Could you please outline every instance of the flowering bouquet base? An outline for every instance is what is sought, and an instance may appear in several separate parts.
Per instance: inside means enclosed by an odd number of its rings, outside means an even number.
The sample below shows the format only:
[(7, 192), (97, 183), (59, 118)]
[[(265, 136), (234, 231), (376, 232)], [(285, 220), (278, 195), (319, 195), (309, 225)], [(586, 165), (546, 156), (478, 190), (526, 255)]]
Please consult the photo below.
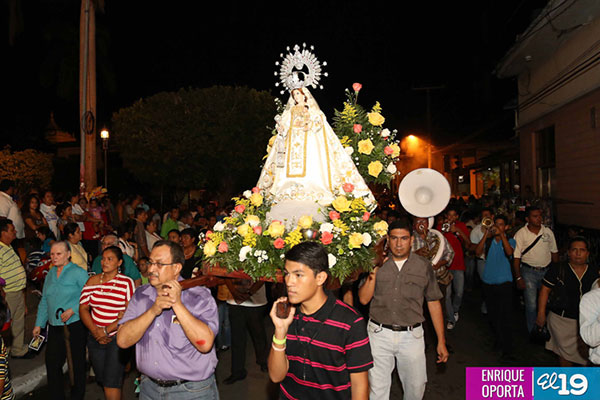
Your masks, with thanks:
[[(225, 284), (225, 279), (235, 279), (254, 280), (253, 278), (241, 270), (231, 271), (226, 268), (219, 265), (210, 265), (206, 263), (202, 266), (201, 275), (193, 279), (198, 279), (199, 284), (208, 287), (213, 287), (221, 284)], [(256, 280), (267, 282), (284, 283), (283, 272), (277, 270), (275, 278), (267, 277), (261, 277)], [(327, 290), (334, 290), (339, 289), (342, 285), (339, 279), (332, 277), (327, 281)], [(356, 270), (348, 277), (344, 281), (345, 284), (353, 283), (357, 280), (361, 272), (362, 271)], [(205, 278), (202, 280), (199, 278)]]
[[(241, 270), (231, 271), (226, 267), (223, 267), (219, 265), (210, 265), (206, 262), (202, 267), (201, 272), (202, 276), (211, 276), (221, 278), (239, 279), (243, 279), (254, 280), (252, 277)], [(275, 279), (268, 277), (259, 277), (258, 280), (268, 282), (272, 282), (283, 283), (283, 274), (277, 270)]]

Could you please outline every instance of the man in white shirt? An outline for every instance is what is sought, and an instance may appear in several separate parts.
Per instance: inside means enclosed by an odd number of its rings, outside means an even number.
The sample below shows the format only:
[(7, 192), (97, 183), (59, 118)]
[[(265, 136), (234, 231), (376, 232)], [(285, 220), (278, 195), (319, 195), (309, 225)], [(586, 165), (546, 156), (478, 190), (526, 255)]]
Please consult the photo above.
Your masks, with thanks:
[(40, 205), (40, 211), (48, 223), (48, 226), (55, 236), (57, 240), (60, 240), (60, 232), (58, 226), (58, 217), (55, 211), (56, 207), (54, 203), (54, 198), (51, 190), (45, 190), (41, 199), (43, 201)]
[(25, 237), (24, 232), (24, 224), (21, 213), (17, 205), (12, 198), (15, 193), (15, 183), (11, 180), (5, 179), (0, 182), (0, 216), (11, 220), (16, 230), (16, 239), (22, 239)]
[(514, 237), (516, 245), (513, 255), (513, 272), (517, 288), (524, 291), (524, 296), (527, 328), (530, 333), (535, 324), (537, 313), (537, 296), (543, 279), (549, 265), (553, 262), (558, 262), (558, 250), (553, 232), (547, 227), (542, 224), (542, 210), (536, 206), (531, 206), (526, 209), (527, 218), (527, 224), (516, 233)]
[(582, 339), (590, 347), (589, 352), (589, 358), (592, 363), (600, 365), (600, 289), (597, 282), (596, 284), (592, 285), (592, 289), (581, 298), (579, 309), (580, 313), (580, 326), (579, 331)]

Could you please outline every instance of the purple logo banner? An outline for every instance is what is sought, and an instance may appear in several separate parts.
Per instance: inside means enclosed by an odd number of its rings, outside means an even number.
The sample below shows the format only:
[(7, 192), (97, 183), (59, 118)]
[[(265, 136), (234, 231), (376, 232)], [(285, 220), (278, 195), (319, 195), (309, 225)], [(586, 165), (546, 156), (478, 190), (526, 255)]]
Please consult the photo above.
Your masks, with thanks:
[(534, 368), (530, 367), (512, 368), (488, 367), (466, 367), (466, 400), (505, 400), (509, 399), (528, 400), (533, 400), (533, 372)]

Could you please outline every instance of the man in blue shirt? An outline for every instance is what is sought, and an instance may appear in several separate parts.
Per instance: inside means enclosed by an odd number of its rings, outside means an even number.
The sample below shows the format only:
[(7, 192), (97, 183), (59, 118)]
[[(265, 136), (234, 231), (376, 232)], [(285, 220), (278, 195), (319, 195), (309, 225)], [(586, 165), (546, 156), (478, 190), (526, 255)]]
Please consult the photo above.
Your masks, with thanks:
[(485, 256), (485, 265), (482, 276), (484, 296), (487, 306), (489, 319), (493, 329), (497, 345), (502, 352), (501, 362), (508, 362), (513, 359), (512, 352), (511, 322), (512, 300), (512, 284), (511, 259), (515, 245), (515, 239), (508, 239), (505, 232), (507, 228), (507, 218), (501, 214), (494, 217), (494, 225), (488, 229), (483, 228), (484, 232), (483, 237), (477, 245), (475, 252), (477, 257)]
[[(134, 261), (129, 255), (123, 254), (123, 269), (122, 273), (127, 276), (131, 278), (134, 282), (136, 288), (141, 285), (141, 275)], [(92, 266), (92, 271), (96, 274), (102, 273), (102, 269), (101, 262), (102, 256), (101, 254), (103, 250), (110, 246), (118, 246), (118, 237), (112, 234), (108, 234), (102, 238), (101, 243), (102, 250), (100, 254), (94, 260)]]

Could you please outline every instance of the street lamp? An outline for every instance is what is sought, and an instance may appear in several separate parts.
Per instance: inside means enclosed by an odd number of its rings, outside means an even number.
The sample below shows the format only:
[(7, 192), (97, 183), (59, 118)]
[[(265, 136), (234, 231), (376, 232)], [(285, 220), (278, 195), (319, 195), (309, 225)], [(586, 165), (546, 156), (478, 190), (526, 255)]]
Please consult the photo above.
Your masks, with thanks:
[(102, 140), (103, 149), (104, 153), (104, 187), (107, 191), (107, 158), (108, 142), (110, 135), (108, 130), (107, 130), (105, 126), (100, 132), (100, 136)]

